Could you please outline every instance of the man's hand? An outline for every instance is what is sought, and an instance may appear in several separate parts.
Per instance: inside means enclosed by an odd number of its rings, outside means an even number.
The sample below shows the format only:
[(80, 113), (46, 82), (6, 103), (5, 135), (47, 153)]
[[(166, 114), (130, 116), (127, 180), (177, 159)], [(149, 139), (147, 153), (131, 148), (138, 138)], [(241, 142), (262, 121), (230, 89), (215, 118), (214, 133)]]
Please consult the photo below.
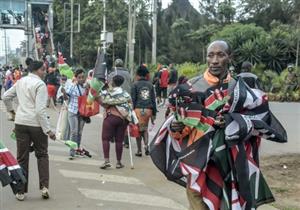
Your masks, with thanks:
[(66, 91), (64, 87), (63, 88), (62, 86), (61, 91), (64, 95), (65, 93), (66, 95)]
[(185, 125), (181, 122), (177, 121), (173, 121), (171, 124), (171, 127), (170, 127), (173, 132), (180, 132), (184, 129)]
[(47, 133), (48, 137), (53, 140), (54, 140), (55, 142), (56, 138), (55, 134), (51, 131), (50, 131), (48, 132)]
[(219, 114), (216, 118), (214, 125), (215, 123), (215, 125), (221, 127), (219, 128), (224, 128), (225, 126), (225, 121), (224, 116), (220, 115)]
[(68, 98), (65, 88), (63, 88), (62, 86), (61, 91), (63, 94), (63, 98), (64, 100), (68, 100)]
[(11, 118), (8, 120), (12, 121), (15, 121), (15, 116), (16, 114), (14, 110), (9, 111), (10, 115), (11, 113)]
[(154, 125), (155, 124), (156, 116), (152, 115), (154, 116), (151, 116), (151, 124)]

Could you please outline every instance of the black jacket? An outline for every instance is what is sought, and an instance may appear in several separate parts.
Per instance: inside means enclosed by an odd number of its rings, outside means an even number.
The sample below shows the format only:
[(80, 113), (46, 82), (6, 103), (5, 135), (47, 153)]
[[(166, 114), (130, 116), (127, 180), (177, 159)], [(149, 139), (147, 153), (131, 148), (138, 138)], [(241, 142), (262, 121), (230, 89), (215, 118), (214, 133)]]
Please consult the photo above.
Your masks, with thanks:
[(176, 69), (172, 68), (170, 72), (169, 81), (168, 80), (169, 84), (173, 84), (177, 83), (178, 77), (178, 73)]
[(155, 93), (154, 88), (151, 82), (147, 80), (143, 79), (141, 79), (133, 83), (131, 90), (131, 95), (133, 104), (133, 108), (148, 108), (153, 110), (153, 115), (156, 115), (157, 110), (156, 108)]

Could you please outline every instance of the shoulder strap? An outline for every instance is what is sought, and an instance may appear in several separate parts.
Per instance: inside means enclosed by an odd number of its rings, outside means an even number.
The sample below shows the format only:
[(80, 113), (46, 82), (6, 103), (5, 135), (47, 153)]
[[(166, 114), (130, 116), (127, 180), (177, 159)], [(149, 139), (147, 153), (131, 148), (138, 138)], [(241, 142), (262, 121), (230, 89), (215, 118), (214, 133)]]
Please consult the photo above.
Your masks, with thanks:
[(82, 96), (82, 94), (78, 84), (76, 85), (79, 92), (80, 96)]

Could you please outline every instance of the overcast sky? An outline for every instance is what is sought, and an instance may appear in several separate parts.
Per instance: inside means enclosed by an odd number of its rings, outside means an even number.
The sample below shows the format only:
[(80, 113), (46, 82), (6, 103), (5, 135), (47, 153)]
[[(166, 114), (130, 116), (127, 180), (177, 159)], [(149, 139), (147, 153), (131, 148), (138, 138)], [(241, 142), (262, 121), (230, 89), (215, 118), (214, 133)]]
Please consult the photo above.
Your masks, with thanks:
[[(19, 47), (20, 46), (20, 42), (25, 39), (24, 32), (25, 31), (19, 30), (7, 30), (6, 33), (9, 43), (11, 49), (14, 49)], [(5, 52), (3, 51), (5, 50), (4, 46), (4, 31), (2, 30), (0, 30), (0, 55), (4, 55)], [(193, 7), (198, 10), (199, 6), (199, 0), (189, 0)], [(168, 7), (169, 4), (171, 4), (172, 0), (162, 0), (162, 7), (164, 8)]]

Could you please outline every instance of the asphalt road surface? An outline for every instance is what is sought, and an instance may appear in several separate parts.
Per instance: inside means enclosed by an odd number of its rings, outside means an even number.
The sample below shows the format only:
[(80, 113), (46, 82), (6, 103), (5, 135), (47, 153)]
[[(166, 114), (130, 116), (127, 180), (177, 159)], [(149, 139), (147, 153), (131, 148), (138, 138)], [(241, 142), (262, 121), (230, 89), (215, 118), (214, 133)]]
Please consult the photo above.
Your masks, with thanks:
[[(123, 162), (126, 168), (120, 169), (113, 168), (106, 170), (102, 170), (98, 168), (103, 162), (103, 157), (101, 141), (101, 129), (102, 118), (101, 114), (92, 118), (92, 123), (84, 126), (82, 145), (91, 152), (93, 156), (92, 158), (77, 158), (74, 160), (68, 160), (68, 148), (60, 143), (49, 140), (50, 170), (50, 200), (42, 200), (39, 190), (38, 177), (36, 159), (32, 153), (30, 157), (29, 191), (24, 202), (20, 202), (16, 200), (11, 191), (10, 187), (0, 188), (0, 210), (85, 210), (129, 210), (133, 209), (140, 210), (181, 210), (188, 209), (188, 205), (184, 189), (176, 184), (169, 182), (155, 167), (148, 156), (138, 157), (133, 157), (134, 165), (134, 169), (130, 169), (129, 149), (124, 149), (123, 156)], [(286, 128), (288, 132), (289, 140), (288, 144), (278, 144), (265, 141), (263, 142), (261, 154), (266, 155), (278, 154), (290, 152), (295, 153), (300, 151), (300, 146), (298, 138), (300, 134), (300, 104), (296, 103), (272, 103), (271, 108)], [(16, 149), (15, 141), (10, 140), (10, 134), (13, 127), (13, 123), (7, 120), (7, 116), (2, 102), (0, 100), (0, 138), (15, 155)], [(153, 136), (163, 120), (163, 110), (160, 110), (156, 124), (149, 136)], [(49, 114), (52, 125), (55, 126), (58, 115), (57, 111), (49, 108)], [(116, 162), (114, 144), (111, 144), (110, 155), (114, 167)], [(270, 210), (275, 208), (266, 205), (258, 209), (261, 210)], [(135, 139), (132, 139), (133, 153), (136, 151)]]

